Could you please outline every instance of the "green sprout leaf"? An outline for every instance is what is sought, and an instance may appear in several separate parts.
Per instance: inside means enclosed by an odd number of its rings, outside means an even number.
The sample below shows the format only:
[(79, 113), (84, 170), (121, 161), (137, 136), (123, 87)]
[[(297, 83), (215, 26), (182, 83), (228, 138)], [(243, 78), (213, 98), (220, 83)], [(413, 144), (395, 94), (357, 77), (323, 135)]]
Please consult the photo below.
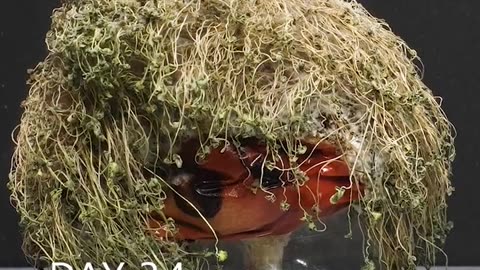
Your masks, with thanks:
[(343, 197), (345, 193), (345, 188), (343, 187), (336, 187), (336, 193), (330, 197), (330, 203), (333, 204), (337, 204)]

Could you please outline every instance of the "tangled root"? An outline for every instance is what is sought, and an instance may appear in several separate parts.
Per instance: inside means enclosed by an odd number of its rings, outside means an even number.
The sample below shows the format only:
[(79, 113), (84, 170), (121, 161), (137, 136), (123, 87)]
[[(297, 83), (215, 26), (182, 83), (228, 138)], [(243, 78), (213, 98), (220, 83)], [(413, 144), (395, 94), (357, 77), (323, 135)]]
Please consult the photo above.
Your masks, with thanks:
[[(365, 231), (365, 268), (372, 269), (375, 261), (384, 269), (413, 269), (417, 264), (433, 264), (450, 226), (446, 218), (446, 198), (452, 190), (449, 179), (454, 152), (452, 127), (429, 89), (421, 82), (420, 73), (415, 64), (418, 54), (392, 33), (386, 24), (374, 18), (355, 1), (321, 0), (81, 0), (68, 2), (54, 12), (52, 28), (47, 37), (49, 56), (33, 70), (29, 83), (31, 87), (18, 133), (10, 183), (13, 203), (20, 214), (25, 237), (24, 246), (26, 253), (36, 262), (62, 261), (80, 269), (86, 262), (136, 265), (148, 261), (156, 263), (160, 269), (172, 269), (176, 262), (182, 261), (187, 269), (199, 269), (207, 253), (190, 253), (182, 243), (156, 241), (149, 235), (145, 220), (150, 212), (161, 213), (167, 189), (168, 168), (183, 166), (178, 151), (180, 143), (195, 137), (202, 143), (197, 158), (204, 158), (213, 148), (228, 144), (238, 144), (242, 138), (256, 137), (267, 145), (272, 161), (264, 163), (266, 167), (273, 167), (280, 151), (287, 153), (293, 163), (306, 150), (302, 142), (313, 138), (333, 144), (340, 149), (352, 172), (351, 185), (365, 185), (366, 189), (358, 209)], [(174, 220), (163, 217), (168, 230), (175, 231)], [(297, 171), (298, 181), (301, 185), (302, 175)]]

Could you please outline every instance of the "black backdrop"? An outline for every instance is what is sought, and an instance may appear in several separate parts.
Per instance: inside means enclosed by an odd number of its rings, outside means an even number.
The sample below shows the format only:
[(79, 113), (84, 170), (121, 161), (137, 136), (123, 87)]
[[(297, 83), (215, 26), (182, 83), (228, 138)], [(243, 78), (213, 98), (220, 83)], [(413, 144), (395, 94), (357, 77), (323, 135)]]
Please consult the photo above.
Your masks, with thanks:
[[(480, 197), (476, 197), (480, 189), (480, 183), (477, 178), (477, 172), (480, 168), (480, 159), (477, 155), (480, 150), (480, 120), (480, 94), (478, 86), (480, 82), (480, 73), (478, 65), (480, 61), (480, 19), (479, 9), (480, 0), (360, 0), (373, 15), (385, 19), (397, 34), (406, 40), (420, 55), (426, 68), (424, 80), (433, 91), (444, 98), (443, 107), (457, 129), (458, 135), (456, 140), (457, 156), (454, 168), (454, 183), (457, 191), (450, 200), (450, 217), (455, 223), (455, 227), (448, 240), (446, 250), (449, 256), (450, 265), (480, 265)], [(18, 217), (10, 205), (6, 185), (12, 150), (11, 131), (18, 123), (21, 112), (19, 106), (20, 102), (25, 98), (27, 91), (25, 86), (26, 70), (32, 67), (46, 55), (44, 36), (49, 27), (51, 10), (59, 3), (55, 0), (0, 0), (0, 180), (0, 218), (0, 267), (17, 266), (25, 265), (24, 258), (20, 248), (21, 236), (17, 225)]]

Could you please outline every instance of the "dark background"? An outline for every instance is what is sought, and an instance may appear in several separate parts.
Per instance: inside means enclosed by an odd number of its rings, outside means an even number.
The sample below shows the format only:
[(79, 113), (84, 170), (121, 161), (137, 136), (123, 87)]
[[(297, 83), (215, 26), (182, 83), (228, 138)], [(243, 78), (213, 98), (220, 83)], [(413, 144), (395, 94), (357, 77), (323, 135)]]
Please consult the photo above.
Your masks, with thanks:
[[(480, 73), (478, 65), (480, 61), (480, 0), (360, 0), (372, 14), (387, 21), (395, 32), (417, 50), (426, 68), (424, 80), (434, 93), (443, 97), (443, 108), (457, 129), (458, 135), (456, 141), (457, 153), (453, 179), (456, 191), (450, 200), (450, 219), (454, 221), (455, 227), (448, 240), (446, 250), (449, 256), (449, 265), (480, 265), (480, 199), (477, 195), (480, 189), (480, 183), (477, 178), (477, 172), (480, 168), (480, 159), (477, 155), (480, 150), (480, 130), (479, 126), (480, 108)], [(26, 70), (33, 67), (46, 56), (44, 40), (45, 34), (49, 27), (51, 10), (60, 4), (55, 0), (0, 0), (0, 180), (0, 267), (17, 266), (25, 266), (24, 257), (20, 249), (21, 235), (17, 225), (18, 217), (10, 205), (6, 186), (13, 147), (10, 135), (12, 130), (19, 122), (21, 112), (19, 106), (27, 93), (25, 82), (27, 75)], [(348, 260), (349, 254), (348, 243), (340, 246), (335, 242), (335, 238), (343, 238), (344, 232), (338, 232), (336, 237), (330, 236), (322, 245), (333, 254)]]

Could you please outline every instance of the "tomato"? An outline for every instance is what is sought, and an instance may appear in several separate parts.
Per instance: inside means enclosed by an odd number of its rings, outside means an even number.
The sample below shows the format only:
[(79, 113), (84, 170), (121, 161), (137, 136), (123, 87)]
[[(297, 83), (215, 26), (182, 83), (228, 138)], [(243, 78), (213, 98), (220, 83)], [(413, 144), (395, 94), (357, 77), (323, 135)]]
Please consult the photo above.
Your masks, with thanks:
[[(267, 236), (288, 234), (302, 226), (305, 214), (315, 217), (330, 215), (359, 199), (362, 188), (351, 181), (350, 170), (334, 147), (328, 144), (312, 145), (307, 143), (307, 151), (296, 160), (295, 164), (291, 163), (286, 154), (280, 154), (280, 158), (275, 162), (276, 166), (270, 170), (263, 164), (268, 159), (266, 147), (259, 144), (251, 142), (238, 148), (231, 146), (221, 147), (213, 150), (203, 161), (196, 163), (195, 156), (198, 146), (193, 143), (186, 144), (182, 149), (181, 156), (184, 161), (183, 172), (171, 180), (173, 189), (166, 199), (163, 214), (175, 220), (177, 231), (174, 235), (169, 235), (164, 228), (164, 224), (154, 214), (149, 220), (148, 225), (153, 234), (160, 239), (194, 240), (219, 238), (236, 240)], [(306, 177), (302, 184), (295, 184), (295, 179), (290, 166), (298, 168)], [(330, 199), (337, 194), (340, 188), (344, 193), (335, 202)]]

